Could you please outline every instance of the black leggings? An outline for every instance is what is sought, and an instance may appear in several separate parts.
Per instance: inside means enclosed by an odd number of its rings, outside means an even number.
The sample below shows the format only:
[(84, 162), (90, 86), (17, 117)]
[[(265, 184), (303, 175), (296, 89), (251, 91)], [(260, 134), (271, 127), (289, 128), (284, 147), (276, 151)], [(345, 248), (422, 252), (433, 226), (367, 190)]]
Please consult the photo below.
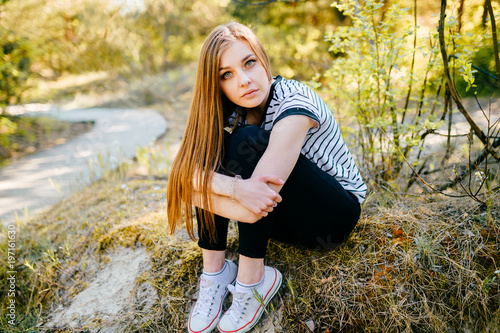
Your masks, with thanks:
[[(239, 240), (238, 252), (242, 255), (253, 258), (265, 258), (267, 246), (269, 238), (286, 243), (303, 246), (314, 249), (333, 249), (343, 242), (355, 226), (360, 216), (360, 205), (356, 197), (344, 189), (336, 179), (322, 170), (301, 154), (295, 166), (280, 193), (283, 199), (271, 213), (254, 223), (238, 222)], [(224, 152), (222, 168), (216, 172), (231, 175), (240, 174), (243, 179), (250, 178), (259, 160), (265, 151), (269, 140), (269, 133), (256, 126), (250, 125), (245, 125), (236, 128), (232, 134), (226, 133), (224, 140)], [(215, 242), (210, 242), (206, 233), (200, 232), (202, 227), (200, 219), (202, 215), (197, 211), (198, 229), (199, 239), (198, 244), (201, 248), (211, 250), (226, 250), (227, 232), (229, 219), (215, 215)]]

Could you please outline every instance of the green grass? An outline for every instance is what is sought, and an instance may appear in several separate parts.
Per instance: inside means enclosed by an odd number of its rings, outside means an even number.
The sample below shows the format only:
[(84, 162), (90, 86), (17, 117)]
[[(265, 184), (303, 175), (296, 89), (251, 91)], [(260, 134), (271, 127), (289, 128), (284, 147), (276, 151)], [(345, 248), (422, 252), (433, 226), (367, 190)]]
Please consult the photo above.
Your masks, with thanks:
[(92, 128), (92, 122), (84, 122), (72, 123), (59, 120), (44, 115), (34, 116), (20, 116), (0, 115), (0, 167), (9, 163), (10, 161), (21, 158), (40, 149), (47, 149), (54, 145), (61, 144), (70, 138), (85, 133)]

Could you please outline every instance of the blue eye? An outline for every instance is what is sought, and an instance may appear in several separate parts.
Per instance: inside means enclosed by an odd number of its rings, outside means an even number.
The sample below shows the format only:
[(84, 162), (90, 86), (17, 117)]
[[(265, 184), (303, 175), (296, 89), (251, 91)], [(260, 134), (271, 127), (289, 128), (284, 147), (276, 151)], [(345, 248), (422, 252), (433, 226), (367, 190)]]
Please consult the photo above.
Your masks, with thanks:
[(250, 67), (257, 61), (253, 60), (248, 60), (245, 65), (248, 67)]
[(231, 73), (230, 72), (226, 72), (222, 75), (222, 79), (228, 79), (231, 75)]

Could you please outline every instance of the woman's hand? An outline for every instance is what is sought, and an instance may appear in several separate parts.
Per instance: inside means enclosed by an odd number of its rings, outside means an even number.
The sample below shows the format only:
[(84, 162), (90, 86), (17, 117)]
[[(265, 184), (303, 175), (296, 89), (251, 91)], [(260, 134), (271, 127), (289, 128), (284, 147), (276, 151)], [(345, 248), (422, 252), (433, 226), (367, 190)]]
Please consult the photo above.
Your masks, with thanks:
[(267, 184), (270, 183), (280, 186), (282, 186), (285, 182), (278, 177), (273, 175), (261, 175), (247, 179), (241, 179), (236, 181), (234, 192), (234, 198), (243, 206), (253, 213), (263, 217), (267, 216), (282, 199), (280, 195)]

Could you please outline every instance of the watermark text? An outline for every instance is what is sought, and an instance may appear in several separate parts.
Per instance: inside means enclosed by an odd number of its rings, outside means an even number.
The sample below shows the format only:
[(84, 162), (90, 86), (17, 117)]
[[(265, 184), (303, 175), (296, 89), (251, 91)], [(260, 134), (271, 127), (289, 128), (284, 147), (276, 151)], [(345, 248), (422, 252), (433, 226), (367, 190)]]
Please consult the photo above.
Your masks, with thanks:
[(9, 224), (6, 226), (7, 232), (7, 298), (8, 301), (6, 314), (8, 325), (15, 325), (16, 319), (16, 281), (17, 273), (15, 265), (16, 265), (16, 224)]

